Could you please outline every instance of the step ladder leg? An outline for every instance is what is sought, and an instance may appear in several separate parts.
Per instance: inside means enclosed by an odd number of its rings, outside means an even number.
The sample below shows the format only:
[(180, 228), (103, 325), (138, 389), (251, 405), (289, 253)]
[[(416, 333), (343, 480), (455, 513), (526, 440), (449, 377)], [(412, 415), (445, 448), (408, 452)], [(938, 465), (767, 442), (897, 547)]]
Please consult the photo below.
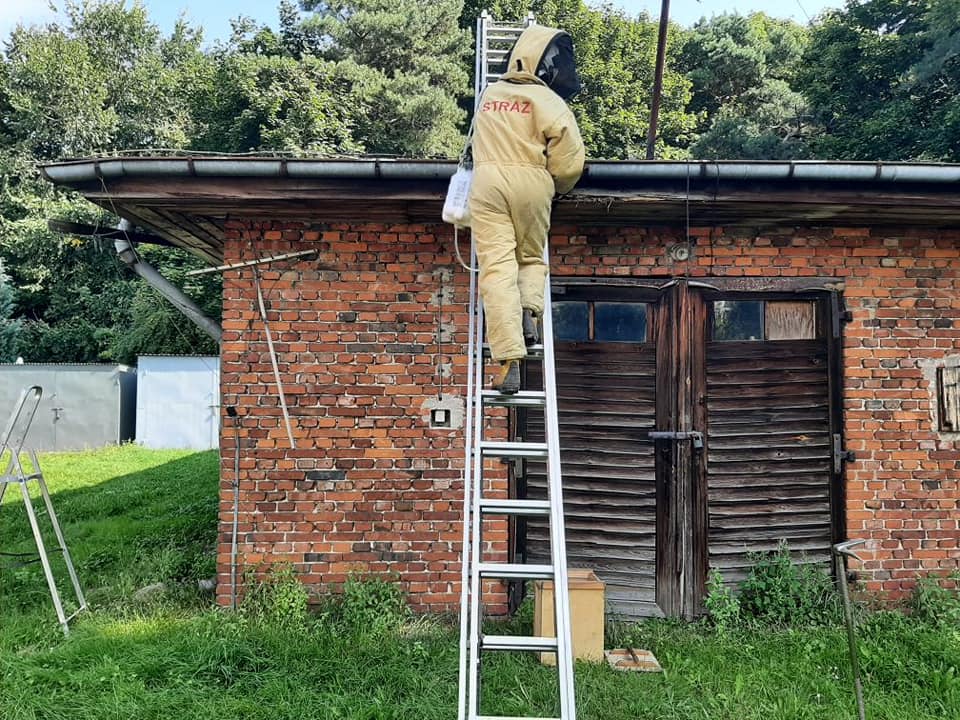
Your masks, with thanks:
[[(24, 504), (37, 547), (46, 579), (59, 621), (65, 635), (69, 635), (69, 628), (61, 600), (53, 575), (46, 549), (26, 482), (20, 483)], [(23, 469), (18, 467), (21, 473)]]
[(78, 603), (78, 613), (86, 608), (86, 603), (73, 562), (58, 519), (53, 506), (44, 477), (42, 473), (36, 451), (31, 449), (29, 453), (34, 472), (38, 475), (37, 479), (50, 521), (54, 531), (59, 546), (62, 552), (64, 560)]

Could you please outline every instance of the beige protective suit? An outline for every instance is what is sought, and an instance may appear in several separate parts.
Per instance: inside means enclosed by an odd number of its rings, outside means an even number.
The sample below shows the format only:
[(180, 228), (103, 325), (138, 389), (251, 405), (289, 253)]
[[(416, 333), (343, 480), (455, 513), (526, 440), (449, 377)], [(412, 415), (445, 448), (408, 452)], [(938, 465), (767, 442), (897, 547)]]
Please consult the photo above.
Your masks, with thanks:
[(569, 37), (561, 30), (535, 25), (524, 30), (510, 55), (507, 73), (484, 91), (475, 120), (473, 143), (474, 174), (470, 200), (471, 225), (479, 262), (479, 285), (482, 295), (492, 358), (501, 361), (526, 357), (522, 328), (522, 308), (528, 308), (538, 316), (543, 313), (545, 280), (548, 269), (542, 258), (548, 232), (553, 195), (570, 191), (582, 173), (585, 153), (576, 120), (562, 98), (535, 74), (548, 47), (561, 35), (569, 42)]

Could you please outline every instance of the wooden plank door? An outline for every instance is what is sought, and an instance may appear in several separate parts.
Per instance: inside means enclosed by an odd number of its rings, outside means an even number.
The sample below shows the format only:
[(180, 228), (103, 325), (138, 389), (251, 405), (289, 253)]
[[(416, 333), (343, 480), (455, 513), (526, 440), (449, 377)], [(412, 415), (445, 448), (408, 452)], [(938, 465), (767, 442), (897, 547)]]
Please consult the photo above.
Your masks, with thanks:
[[(833, 442), (839, 435), (839, 392), (830, 372), (837, 367), (838, 331), (832, 331), (827, 295), (721, 292), (676, 279), (644, 289), (590, 285), (570, 288), (554, 298), (558, 395), (568, 556), (571, 567), (591, 567), (606, 584), (609, 607), (618, 615), (694, 617), (701, 612), (709, 566), (718, 567), (730, 583), (742, 579), (752, 552), (773, 549), (782, 538), (815, 561), (824, 557), (838, 530), (842, 493)], [(529, 562), (547, 562), (547, 526), (532, 521), (517, 524), (518, 553)], [(518, 491), (530, 497), (545, 497), (543, 466), (532, 464), (518, 474)], [(532, 412), (517, 424), (533, 441), (543, 438), (542, 414)], [(539, 363), (528, 363), (529, 387), (540, 387)]]
[(810, 561), (828, 561), (831, 544), (837, 532), (832, 512), (841, 480), (834, 453), (834, 435), (839, 433), (837, 413), (831, 397), (831, 351), (828, 304), (824, 298), (799, 299), (774, 295), (714, 296), (706, 346), (706, 459), (709, 526), (709, 565), (720, 570), (728, 584), (741, 581), (749, 569), (752, 553), (775, 550), (781, 541)]
[[(655, 427), (657, 396), (656, 370), (658, 361), (651, 322), (658, 296), (608, 288), (569, 289), (554, 300), (556, 364), (568, 563), (572, 567), (591, 568), (606, 584), (606, 599), (611, 610), (618, 615), (635, 617), (663, 615), (657, 604), (658, 487), (653, 443), (648, 436)], [(542, 521), (529, 520), (517, 529), (528, 562), (548, 562), (548, 526)], [(529, 463), (525, 473), (526, 486), (518, 489), (530, 498), (545, 498), (546, 486), (542, 463)], [(531, 440), (543, 439), (543, 412), (530, 411), (522, 424)], [(542, 387), (539, 362), (526, 363), (529, 387)]]

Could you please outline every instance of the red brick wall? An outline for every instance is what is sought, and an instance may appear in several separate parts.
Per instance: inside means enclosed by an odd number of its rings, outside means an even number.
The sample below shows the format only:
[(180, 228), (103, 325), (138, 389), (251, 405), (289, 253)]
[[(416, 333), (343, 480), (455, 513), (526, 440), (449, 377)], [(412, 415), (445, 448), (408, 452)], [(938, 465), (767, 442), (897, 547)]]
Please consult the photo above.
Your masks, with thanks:
[[(446, 226), (291, 226), (232, 223), (226, 248), (226, 262), (303, 249), (319, 249), (319, 259), (267, 266), (260, 273), (299, 449), (289, 452), (250, 270), (227, 272), (224, 284), (223, 403), (238, 405), (241, 437), (240, 557), (242, 569), (287, 560), (315, 587), (335, 587), (352, 571), (398, 574), (418, 609), (451, 610), (458, 606), (462, 438), (459, 431), (428, 429), (420, 407), (438, 394), (437, 363), (446, 364), (450, 382), (464, 395), (468, 276), (454, 258)], [(672, 263), (665, 249), (684, 238), (677, 229), (556, 228), (552, 241), (553, 275), (652, 276), (830, 276), (842, 281), (853, 321), (846, 326), (844, 406), (848, 447), (858, 456), (847, 468), (847, 534), (876, 541), (862, 569), (869, 588), (896, 596), (911, 588), (918, 573), (958, 568), (960, 438), (937, 433), (931, 401), (931, 367), (960, 351), (960, 299), (955, 290), (960, 272), (960, 233), (845, 228), (781, 230), (769, 233), (694, 227), (695, 252), (689, 262)], [(219, 599), (228, 600), (233, 434), (231, 420), (223, 419)], [(450, 334), (440, 354), (436, 333), (440, 277), (445, 277), (443, 323)], [(507, 549), (504, 524), (489, 528), (490, 551), (501, 558)]]

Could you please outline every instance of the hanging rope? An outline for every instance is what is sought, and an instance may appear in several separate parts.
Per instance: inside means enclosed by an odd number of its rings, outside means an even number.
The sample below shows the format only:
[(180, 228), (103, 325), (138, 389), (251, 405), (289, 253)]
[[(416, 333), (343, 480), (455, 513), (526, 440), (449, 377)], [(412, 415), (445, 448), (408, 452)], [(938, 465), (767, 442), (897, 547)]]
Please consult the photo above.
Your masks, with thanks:
[(454, 224), (454, 247), (457, 260), (463, 268), (469, 272), (478, 273), (480, 268), (474, 268), (468, 265), (462, 258), (459, 246), (458, 233), (458, 227)]

